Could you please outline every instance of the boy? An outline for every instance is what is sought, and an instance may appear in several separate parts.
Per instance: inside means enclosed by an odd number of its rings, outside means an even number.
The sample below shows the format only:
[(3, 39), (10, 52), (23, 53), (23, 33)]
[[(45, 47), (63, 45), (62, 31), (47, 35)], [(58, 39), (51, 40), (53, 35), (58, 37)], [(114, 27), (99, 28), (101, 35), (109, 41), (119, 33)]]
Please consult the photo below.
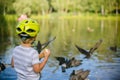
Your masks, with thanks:
[[(19, 36), (21, 40), (21, 44), (20, 45), (15, 47), (13, 51), (12, 62), (11, 60), (12, 67), (14, 67), (17, 73), (17, 80), (39, 80), (40, 76), (40, 73), (42, 69), (43, 69), (45, 65), (48, 60), (50, 54), (50, 50), (47, 49), (43, 50), (39, 55), (38, 53), (35, 49), (31, 47), (33, 42), (34, 42), (37, 35), (40, 29), (39, 25), (38, 24), (35, 20), (30, 19), (26, 19), (22, 21), (21, 21), (16, 28), (17, 35)], [(43, 61), (41, 62), (40, 63), (39, 58), (41, 58), (44, 57)]]

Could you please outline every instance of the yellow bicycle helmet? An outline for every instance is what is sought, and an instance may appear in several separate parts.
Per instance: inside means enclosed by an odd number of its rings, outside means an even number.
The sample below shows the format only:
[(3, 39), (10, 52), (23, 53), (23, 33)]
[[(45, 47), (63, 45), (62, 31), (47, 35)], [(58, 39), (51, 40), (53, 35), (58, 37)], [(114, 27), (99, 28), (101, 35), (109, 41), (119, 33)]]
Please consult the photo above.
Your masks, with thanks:
[(28, 38), (35, 37), (38, 33), (40, 29), (39, 25), (38, 24), (35, 20), (31, 19), (26, 19), (22, 21), (17, 25), (16, 29), (17, 35), (18, 35), (22, 38), (25, 37), (23, 38)]

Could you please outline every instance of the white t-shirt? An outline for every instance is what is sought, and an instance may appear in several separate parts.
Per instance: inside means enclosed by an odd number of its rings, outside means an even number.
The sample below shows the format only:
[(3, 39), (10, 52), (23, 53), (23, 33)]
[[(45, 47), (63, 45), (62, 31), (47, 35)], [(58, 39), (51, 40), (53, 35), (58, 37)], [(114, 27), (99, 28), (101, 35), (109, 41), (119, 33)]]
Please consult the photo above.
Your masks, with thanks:
[(35, 73), (33, 69), (33, 65), (36, 64), (40, 63), (39, 58), (39, 54), (38, 53), (34, 48), (30, 47), (25, 47), (21, 45), (20, 46), (16, 46), (13, 51), (14, 66), (15, 69), (17, 73), (17, 80), (39, 80), (40, 76), (40, 74), (39, 73)]

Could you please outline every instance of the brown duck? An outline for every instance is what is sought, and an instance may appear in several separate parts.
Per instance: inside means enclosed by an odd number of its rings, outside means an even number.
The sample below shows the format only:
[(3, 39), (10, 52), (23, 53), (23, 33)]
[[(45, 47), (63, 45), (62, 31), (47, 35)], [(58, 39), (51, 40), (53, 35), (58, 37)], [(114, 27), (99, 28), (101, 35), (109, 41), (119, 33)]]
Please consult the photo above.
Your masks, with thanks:
[(87, 78), (90, 72), (90, 70), (85, 70), (85, 71), (82, 69), (78, 70), (75, 71), (74, 69), (73, 71), (70, 75), (70, 76), (69, 80), (89, 80)]

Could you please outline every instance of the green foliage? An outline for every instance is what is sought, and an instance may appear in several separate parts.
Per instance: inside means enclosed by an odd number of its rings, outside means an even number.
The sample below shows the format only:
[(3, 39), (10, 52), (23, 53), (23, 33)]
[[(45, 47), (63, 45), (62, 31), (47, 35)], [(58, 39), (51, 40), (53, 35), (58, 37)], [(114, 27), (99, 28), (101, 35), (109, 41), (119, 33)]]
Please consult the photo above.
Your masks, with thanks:
[(16, 11), (18, 15), (21, 14), (26, 14), (31, 15), (31, 13), (45, 13), (48, 9), (48, 4), (46, 0), (15, 0), (17, 1), (13, 3), (15, 11)]
[(12, 5), (15, 0), (0, 0), (0, 13), (4, 14), (12, 12), (10, 13), (14, 13), (14, 9)]
[(67, 13), (71, 12), (72, 13), (82, 13), (80, 12), (87, 13), (85, 12), (90, 13), (98, 13), (96, 14), (101, 13), (103, 15), (114, 13), (118, 14), (119, 12), (120, 14), (120, 0), (0, 0), (0, 12), (3, 13), (14, 13), (14, 11), (19, 15), (23, 14), (27, 14), (30, 15), (34, 13), (35, 14), (43, 14), (43, 15), (48, 13), (55, 12), (61, 13), (62, 12)]
[(23, 0), (25, 1), (21, 0), (16, 0), (13, 4), (15, 10), (18, 15), (21, 14), (26, 14), (24, 13), (30, 14), (31, 13), (31, 9), (30, 8), (32, 4), (30, 1), (32, 0)]
[(4, 4), (2, 3), (5, 3), (1, 0), (0, 1), (0, 14), (3, 14), (4, 10)]

